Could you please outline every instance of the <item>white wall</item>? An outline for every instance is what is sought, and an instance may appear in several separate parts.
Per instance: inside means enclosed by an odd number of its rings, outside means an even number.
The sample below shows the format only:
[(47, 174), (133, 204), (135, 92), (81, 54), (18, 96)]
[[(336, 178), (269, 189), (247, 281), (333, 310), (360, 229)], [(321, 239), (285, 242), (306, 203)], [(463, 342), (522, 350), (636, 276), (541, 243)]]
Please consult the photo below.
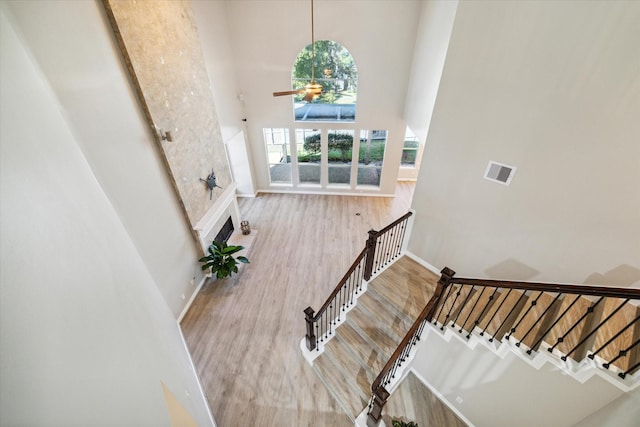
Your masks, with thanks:
[[(571, 426), (621, 396), (623, 392), (602, 378), (595, 376), (582, 384), (547, 363), (538, 371), (510, 351), (503, 359), (482, 345), (478, 345), (472, 350), (466, 344), (454, 337), (448, 342), (438, 333), (427, 327), (418, 347), (412, 368), (476, 427), (535, 427), (542, 426), (565, 427)], [(617, 427), (633, 427), (633, 423), (620, 423)], [(458, 397), (462, 399), (462, 404), (457, 401)]]
[[(304, 123), (305, 127), (325, 129), (387, 129), (390, 133), (389, 146), (385, 155), (385, 167), (380, 188), (373, 193), (394, 194), (405, 129), (403, 110), (417, 26), (422, 2), (417, 0), (398, 1), (325, 0), (315, 2), (315, 40), (331, 39), (343, 44), (354, 57), (358, 71), (358, 94), (356, 122), (352, 124)], [(292, 66), (299, 52), (311, 42), (310, 15), (310, 2), (306, 0), (295, 1), (285, 0), (235, 0), (227, 2), (228, 24), (237, 72), (238, 89), (244, 96), (251, 156), (256, 174), (256, 190), (287, 189), (270, 186), (262, 131), (263, 127), (278, 127), (295, 128), (291, 97), (273, 98), (272, 92), (290, 88)]]
[(444, 64), (458, 4), (457, 0), (436, 0), (423, 2), (417, 34), (409, 87), (407, 94), (405, 108), (407, 124), (421, 144), (425, 143), (437, 95)]
[[(193, 367), (173, 315), (117, 212), (95, 175), (65, 117), (65, 111), (26, 47), (14, 32), (10, 9), (4, 1), (0, 13), (0, 112), (0, 295), (0, 424), (38, 426), (170, 426), (161, 383), (165, 384), (200, 426), (213, 425)], [(100, 82), (93, 73), (79, 75), (77, 85), (89, 91)], [(104, 118), (105, 132), (122, 123), (108, 120)], [(44, 31), (41, 36), (55, 39), (56, 35)], [(75, 15), (63, 20), (72, 26)], [(72, 73), (77, 62), (66, 63)], [(85, 50), (78, 53), (78, 63), (82, 55), (91, 53)], [(99, 110), (101, 103), (89, 104)], [(54, 20), (60, 16), (54, 14), (47, 18)], [(89, 20), (85, 25), (92, 26), (96, 21)]]
[(121, 58), (101, 3), (97, 1), (5, 1), (6, 6), (11, 10), (17, 31), (51, 86), (63, 110), (65, 118), (92, 170), (116, 210), (171, 310), (176, 318), (196, 288), (191, 282), (197, 285), (202, 277), (197, 260), (200, 255), (179, 205), (150, 130), (147, 126)]
[[(512, 2), (476, 1), (459, 3), (413, 203), (416, 214), (409, 250), (438, 268), (448, 265), (461, 276), (468, 276), (627, 286), (640, 281), (640, 77), (640, 3), (596, 1)], [(489, 159), (518, 167), (510, 187), (492, 183), (482, 178)]]
[(415, 50), (407, 94), (405, 102), (405, 116), (408, 126), (416, 137), (420, 145), (417, 153), (415, 167), (401, 167), (398, 176), (398, 180), (405, 180), (416, 181), (418, 176), (432, 114), (436, 99), (450, 37), (457, 7), (458, 0), (434, 0), (424, 2), (422, 6), (415, 44)]
[(640, 418), (640, 389), (636, 389), (635, 391), (626, 393), (603, 408), (575, 424), (575, 427), (619, 427), (628, 426), (632, 427), (637, 425)]

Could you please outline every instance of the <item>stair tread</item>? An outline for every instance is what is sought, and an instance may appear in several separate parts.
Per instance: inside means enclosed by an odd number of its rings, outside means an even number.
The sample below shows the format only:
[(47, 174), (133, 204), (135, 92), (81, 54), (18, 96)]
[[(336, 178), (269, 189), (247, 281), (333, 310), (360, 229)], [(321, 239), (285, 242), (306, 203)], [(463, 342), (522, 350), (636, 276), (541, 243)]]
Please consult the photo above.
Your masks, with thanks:
[(370, 390), (370, 386), (377, 375), (367, 364), (367, 363), (354, 355), (345, 341), (340, 339), (332, 339), (325, 347), (325, 354), (330, 357), (335, 365), (341, 370), (344, 376), (344, 382), (349, 382), (353, 385), (357, 386), (361, 392), (361, 397), (365, 399), (367, 398)]
[(390, 357), (392, 353), (387, 353), (376, 347), (372, 346), (370, 342), (363, 337), (358, 331), (354, 329), (348, 321), (339, 327), (339, 332), (335, 338), (336, 339), (344, 342), (348, 345), (351, 352), (362, 361), (366, 361), (367, 365), (370, 366), (372, 371), (376, 373), (380, 372)]
[(371, 319), (367, 314), (367, 313), (357, 306), (348, 315), (347, 321), (365, 338), (371, 341), (370, 345), (377, 348), (383, 352), (391, 355), (397, 347), (398, 343), (386, 333), (384, 325), (379, 322), (378, 319)]
[(388, 269), (371, 281), (368, 285), (369, 288), (373, 288), (381, 296), (398, 308), (399, 311), (407, 314), (410, 318), (415, 319), (420, 313), (433, 294), (438, 280), (438, 276), (427, 270), (415, 261), (407, 257), (403, 257), (394, 263), (392, 269)]
[[(571, 298), (558, 299), (554, 304), (555, 295), (543, 292), (533, 292), (529, 297), (528, 301), (525, 305), (513, 326), (515, 331), (511, 330), (513, 339), (531, 348), (539, 341), (540, 335), (547, 331), (553, 323), (557, 309), (560, 308), (559, 313), (562, 313), (564, 309), (570, 302)], [(546, 336), (545, 342), (551, 342), (552, 335), (551, 333)], [(541, 316), (546, 312), (545, 317)], [(558, 327), (554, 327), (552, 332)]]
[(458, 318), (457, 325), (467, 331), (472, 331), (476, 325), (480, 325), (481, 322), (490, 311), (496, 300), (501, 295), (497, 292), (494, 293), (494, 288), (482, 288), (480, 291), (476, 290), (472, 300), (470, 300), (466, 307), (460, 313)]
[(352, 386), (345, 381), (344, 375), (334, 363), (332, 358), (323, 355), (315, 360), (313, 366), (316, 372), (339, 403), (348, 416), (353, 420), (360, 414), (368, 402), (361, 397), (359, 392), (356, 387)]
[[(558, 322), (545, 338), (545, 342), (552, 346), (556, 345), (557, 350), (563, 354), (568, 354), (593, 328), (591, 323), (600, 321), (601, 311), (596, 312), (581, 319), (593, 302), (584, 297), (578, 297), (576, 302)], [(571, 294), (563, 302), (560, 308), (558, 315), (563, 314), (577, 296)], [(581, 360), (583, 356), (572, 355), (573, 358)], [(557, 341), (562, 338), (562, 342)]]
[(528, 298), (522, 291), (514, 289), (503, 289), (500, 293), (495, 302), (488, 310), (479, 323), (478, 327), (487, 338), (491, 337), (500, 343), (505, 335), (515, 323), (527, 301)]
[(400, 342), (412, 325), (415, 318), (411, 318), (405, 314), (400, 313), (398, 310), (394, 310), (391, 304), (378, 295), (373, 289), (371, 289), (358, 299), (358, 303), (369, 312), (370, 315), (379, 317), (385, 320), (386, 331), (394, 336), (397, 341)]
[[(633, 321), (640, 313), (640, 307), (627, 303), (615, 314), (598, 330), (593, 347), (593, 352), (599, 349), (611, 338)], [(617, 357), (621, 351), (626, 349), (640, 338), (640, 319), (634, 325), (628, 328), (612, 342), (601, 350), (596, 356), (606, 361), (610, 361)], [(624, 356), (615, 361), (613, 365), (625, 371), (640, 361), (640, 346), (635, 346)], [(625, 301), (617, 298), (609, 298), (605, 303), (603, 314), (603, 320)]]

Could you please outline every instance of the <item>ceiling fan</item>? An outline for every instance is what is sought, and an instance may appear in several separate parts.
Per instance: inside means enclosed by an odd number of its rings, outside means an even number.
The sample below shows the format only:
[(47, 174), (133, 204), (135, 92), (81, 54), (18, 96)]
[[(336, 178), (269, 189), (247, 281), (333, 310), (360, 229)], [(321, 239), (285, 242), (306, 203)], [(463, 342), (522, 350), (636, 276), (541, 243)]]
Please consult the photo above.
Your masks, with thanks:
[(274, 97), (280, 96), (304, 94), (303, 101), (309, 102), (320, 96), (322, 92), (322, 86), (315, 81), (315, 50), (314, 27), (314, 0), (311, 0), (311, 20), (312, 52), (312, 74), (310, 83), (306, 84), (304, 88), (296, 90), (277, 92), (273, 92)]

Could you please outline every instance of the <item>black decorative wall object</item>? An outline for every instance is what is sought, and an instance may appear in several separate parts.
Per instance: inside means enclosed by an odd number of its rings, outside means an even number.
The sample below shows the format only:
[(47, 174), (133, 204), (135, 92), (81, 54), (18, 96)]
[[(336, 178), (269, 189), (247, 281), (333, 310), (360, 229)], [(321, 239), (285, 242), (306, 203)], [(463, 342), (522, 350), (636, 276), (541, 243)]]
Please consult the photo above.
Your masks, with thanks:
[(223, 189), (217, 183), (217, 179), (213, 169), (212, 169), (211, 173), (207, 176), (206, 180), (201, 178), (200, 181), (204, 182), (207, 186), (207, 187), (210, 192), (210, 200), (212, 199), (212, 195), (213, 189), (217, 187)]

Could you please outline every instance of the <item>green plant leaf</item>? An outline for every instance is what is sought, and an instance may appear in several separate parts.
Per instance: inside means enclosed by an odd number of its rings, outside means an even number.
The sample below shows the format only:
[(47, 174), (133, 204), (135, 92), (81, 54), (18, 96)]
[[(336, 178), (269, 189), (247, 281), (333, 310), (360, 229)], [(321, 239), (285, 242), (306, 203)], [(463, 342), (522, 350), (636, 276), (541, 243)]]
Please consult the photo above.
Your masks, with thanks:
[(207, 248), (209, 255), (199, 259), (199, 262), (205, 263), (201, 267), (203, 271), (210, 270), (213, 276), (215, 273), (216, 278), (221, 279), (231, 276), (234, 272), (238, 272), (237, 262), (245, 263), (249, 263), (249, 261), (246, 257), (242, 256), (234, 258), (233, 254), (244, 249), (244, 247), (240, 245), (228, 245), (226, 241), (222, 242), (213, 241), (209, 247)]
[(240, 251), (244, 249), (244, 247), (242, 246), (228, 246), (221, 252), (224, 254), (225, 254), (229, 255)]

